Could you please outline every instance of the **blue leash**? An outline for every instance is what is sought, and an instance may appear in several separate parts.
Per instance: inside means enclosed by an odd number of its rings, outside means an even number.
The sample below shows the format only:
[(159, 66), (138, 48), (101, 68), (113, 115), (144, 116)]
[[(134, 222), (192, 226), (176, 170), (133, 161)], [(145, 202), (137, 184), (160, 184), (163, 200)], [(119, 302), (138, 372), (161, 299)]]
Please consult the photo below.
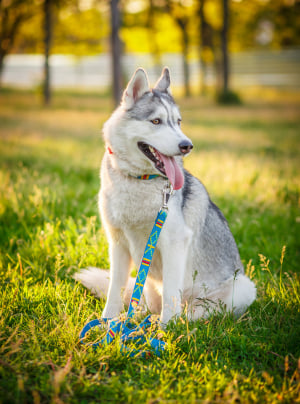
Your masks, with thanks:
[(161, 231), (167, 217), (168, 201), (173, 191), (172, 187), (168, 184), (163, 190), (163, 205), (157, 215), (155, 222), (148, 239), (137, 275), (127, 314), (125, 321), (118, 319), (113, 319), (103, 318), (90, 321), (82, 330), (80, 334), (80, 341), (82, 344), (85, 336), (92, 328), (108, 324), (108, 330), (103, 339), (98, 342), (90, 345), (96, 348), (100, 345), (110, 344), (118, 333), (120, 335), (121, 347), (121, 351), (127, 351), (131, 357), (138, 354), (144, 357), (151, 355), (151, 351), (146, 351), (129, 349), (125, 344), (128, 341), (133, 341), (139, 345), (148, 343), (155, 354), (159, 356), (161, 351), (165, 349), (165, 342), (154, 338), (146, 338), (146, 329), (159, 322), (153, 316), (149, 315), (137, 326), (129, 321), (133, 318), (136, 309), (140, 301), (143, 291), (145, 282), (149, 271), (153, 256)]

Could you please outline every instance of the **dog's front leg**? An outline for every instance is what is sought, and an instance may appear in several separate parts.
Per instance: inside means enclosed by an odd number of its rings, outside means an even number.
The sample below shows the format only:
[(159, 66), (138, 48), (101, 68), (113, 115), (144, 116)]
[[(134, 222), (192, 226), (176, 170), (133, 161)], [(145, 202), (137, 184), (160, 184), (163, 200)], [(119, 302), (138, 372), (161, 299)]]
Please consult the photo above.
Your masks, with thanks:
[(129, 276), (130, 265), (131, 259), (130, 254), (128, 248), (120, 243), (121, 242), (110, 241), (110, 280), (108, 292), (106, 305), (103, 311), (103, 317), (112, 318), (119, 315), (119, 314), (123, 309), (122, 294), (126, 286)]
[(182, 254), (183, 246), (176, 243), (174, 246), (168, 246), (168, 250), (162, 254), (163, 274), (162, 305), (161, 317), (160, 318), (162, 324), (166, 324), (172, 317), (180, 315), (182, 307), (181, 306), (181, 300), (183, 288), (185, 261), (185, 254)]
[(161, 251), (162, 263), (162, 276), (163, 280), (162, 297), (162, 309), (160, 319), (161, 323), (166, 324), (174, 316), (180, 315), (182, 310), (182, 296), (184, 285), (184, 279), (187, 256), (187, 247), (188, 243), (186, 237), (184, 239), (170, 241), (164, 240)]
[(162, 269), (163, 286), (162, 295), (162, 302), (161, 323), (165, 324), (174, 316), (180, 315), (182, 308), (182, 296), (184, 285), (184, 279), (186, 267), (188, 250), (191, 238), (191, 231), (187, 228), (182, 228), (182, 233), (176, 235), (176, 232), (165, 232), (161, 245)]

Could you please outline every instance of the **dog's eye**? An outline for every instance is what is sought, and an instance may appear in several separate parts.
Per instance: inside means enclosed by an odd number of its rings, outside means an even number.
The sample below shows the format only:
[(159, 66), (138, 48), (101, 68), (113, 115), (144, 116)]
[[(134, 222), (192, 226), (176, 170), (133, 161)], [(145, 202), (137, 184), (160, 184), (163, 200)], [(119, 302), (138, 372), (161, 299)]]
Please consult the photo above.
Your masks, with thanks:
[(178, 125), (181, 126), (181, 124), (182, 120), (180, 119), (178, 119)]
[(155, 125), (157, 125), (161, 124), (161, 119), (157, 118), (150, 121)]

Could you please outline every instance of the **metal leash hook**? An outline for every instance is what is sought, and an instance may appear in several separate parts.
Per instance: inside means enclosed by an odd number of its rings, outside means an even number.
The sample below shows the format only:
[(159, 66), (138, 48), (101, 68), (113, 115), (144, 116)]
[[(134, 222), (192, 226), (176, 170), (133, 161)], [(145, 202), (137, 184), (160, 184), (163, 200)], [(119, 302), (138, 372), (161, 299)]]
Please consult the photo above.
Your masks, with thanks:
[(162, 209), (166, 210), (167, 212), (168, 208), (168, 204), (170, 197), (173, 193), (173, 188), (169, 181), (168, 181), (164, 187), (163, 190), (163, 202)]

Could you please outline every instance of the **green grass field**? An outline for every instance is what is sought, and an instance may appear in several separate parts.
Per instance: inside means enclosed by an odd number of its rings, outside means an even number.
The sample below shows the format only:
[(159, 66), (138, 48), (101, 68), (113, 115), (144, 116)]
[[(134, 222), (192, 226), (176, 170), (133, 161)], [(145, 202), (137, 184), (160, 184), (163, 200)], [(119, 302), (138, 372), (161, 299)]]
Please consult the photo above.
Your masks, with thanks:
[(183, 115), (183, 130), (194, 142), (194, 152), (185, 160), (185, 166), (205, 184), (212, 198), (225, 214), (238, 245), (247, 273), (257, 283), (258, 299), (239, 320), (223, 313), (189, 324), (183, 316), (161, 333), (169, 348), (158, 358), (132, 358), (120, 353), (117, 343), (94, 351), (78, 343), (78, 335), (85, 323), (100, 316), (105, 302), (95, 298), (71, 277), (75, 271), (88, 265), (108, 268), (107, 242), (98, 216), (97, 201), (100, 162), (104, 151), (100, 128), (111, 112), (111, 104), (108, 98), (99, 94), (56, 93), (51, 107), (46, 109), (41, 106), (39, 96), (33, 92), (6, 90), (0, 93), (0, 315), (0, 403), (89, 403), (106, 402), (129, 403), (285, 403), (300, 402), (300, 293), (299, 270), (300, 246), (300, 172), (300, 98), (295, 94), (256, 90), (244, 95), (245, 105), (237, 107), (217, 107), (210, 98), (177, 99)]

